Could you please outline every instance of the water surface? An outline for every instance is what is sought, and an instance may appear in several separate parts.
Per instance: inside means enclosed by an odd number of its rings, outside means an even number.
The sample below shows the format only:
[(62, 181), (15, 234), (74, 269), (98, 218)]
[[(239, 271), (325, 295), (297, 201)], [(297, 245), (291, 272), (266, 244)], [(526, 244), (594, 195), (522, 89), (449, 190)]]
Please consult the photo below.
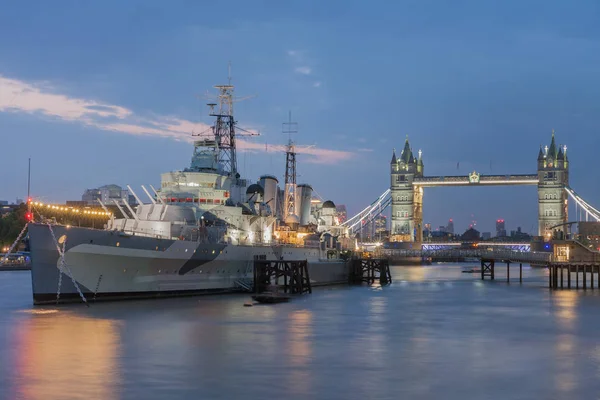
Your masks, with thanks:
[(0, 272), (0, 399), (309, 399), (555, 399), (596, 398), (600, 395), (600, 290), (548, 292), (546, 270), (524, 268), (525, 283), (518, 284), (518, 269), (511, 270), (512, 284), (503, 283), (503, 269), (497, 270), (497, 282), (480, 282), (478, 274), (464, 274), (458, 264), (393, 268), (393, 284), (387, 287), (341, 287), (314, 290), (313, 294), (283, 305), (242, 307), (249, 298), (245, 294), (91, 304), (90, 308), (80, 305), (32, 307), (30, 272)]

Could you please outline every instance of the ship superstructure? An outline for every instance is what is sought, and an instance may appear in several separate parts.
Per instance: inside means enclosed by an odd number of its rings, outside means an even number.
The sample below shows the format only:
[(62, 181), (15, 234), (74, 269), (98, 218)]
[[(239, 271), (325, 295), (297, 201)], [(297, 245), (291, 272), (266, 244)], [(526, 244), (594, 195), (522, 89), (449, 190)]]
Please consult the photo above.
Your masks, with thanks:
[(277, 209), (279, 187), (277, 178), (269, 175), (262, 176), (257, 182), (251, 183), (241, 177), (237, 169), (236, 142), (237, 124), (233, 115), (233, 84), (214, 86), (218, 91), (219, 104), (210, 103), (210, 115), (216, 118), (214, 124), (208, 131), (196, 135), (190, 167), (185, 170), (162, 173), (160, 189), (153, 196), (142, 186), (150, 201), (145, 204), (132, 189), (128, 187), (139, 203), (135, 211), (127, 205), (115, 203), (121, 211), (122, 217), (109, 220), (107, 229), (143, 236), (235, 245), (268, 245), (278, 243), (304, 245), (303, 241), (286, 240), (299, 235), (279, 234), (277, 232), (327, 233), (339, 239), (345, 238), (345, 232), (334, 217), (335, 207), (331, 201), (317, 202), (321, 207), (313, 207), (313, 190), (309, 184), (296, 185), (296, 157), (295, 146), (291, 139), (286, 152), (285, 186), (281, 214)]

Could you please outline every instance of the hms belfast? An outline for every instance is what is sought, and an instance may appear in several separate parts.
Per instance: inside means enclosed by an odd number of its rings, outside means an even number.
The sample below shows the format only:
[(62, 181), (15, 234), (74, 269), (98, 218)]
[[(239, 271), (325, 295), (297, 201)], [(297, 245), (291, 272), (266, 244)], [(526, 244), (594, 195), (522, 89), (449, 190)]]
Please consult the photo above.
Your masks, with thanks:
[(145, 205), (129, 186), (139, 205), (134, 209), (128, 204), (115, 202), (121, 217), (112, 216), (103, 229), (93, 229), (42, 222), (30, 223), (28, 228), (32, 262), (31, 271), (34, 304), (40, 304), (75, 301), (81, 296), (96, 300), (160, 297), (232, 292), (251, 285), (255, 259), (307, 260), (312, 285), (323, 285), (347, 282), (348, 265), (340, 256), (342, 251), (353, 246), (353, 242), (338, 221), (335, 206), (332, 201), (314, 202), (311, 185), (296, 185), (296, 149), (290, 138), (286, 154), (285, 188), (280, 190), (276, 176), (264, 175), (256, 183), (242, 179), (238, 171), (236, 156), (236, 131), (238, 127), (233, 114), (234, 88), (231, 84), (214, 86), (218, 91), (218, 103), (209, 104), (214, 123), (209, 130), (195, 137), (191, 166), (181, 171), (162, 173), (160, 189), (142, 187), (149, 200)]

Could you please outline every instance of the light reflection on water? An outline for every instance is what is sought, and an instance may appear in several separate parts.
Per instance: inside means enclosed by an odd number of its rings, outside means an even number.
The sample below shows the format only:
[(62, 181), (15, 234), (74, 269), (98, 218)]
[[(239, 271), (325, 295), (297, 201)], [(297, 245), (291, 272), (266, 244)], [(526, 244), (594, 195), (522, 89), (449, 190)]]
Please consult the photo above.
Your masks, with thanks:
[(512, 282), (507, 284), (499, 267), (496, 282), (480, 282), (478, 274), (463, 274), (457, 265), (437, 265), (421, 267), (392, 267), (394, 283), (386, 287), (342, 287), (314, 290), (314, 294), (280, 305), (243, 307), (249, 297), (241, 295), (93, 304), (88, 309), (80, 305), (31, 308), (30, 287), (28, 272), (0, 273), (0, 399), (127, 399), (196, 398), (201, 399), (264, 398), (334, 398), (355, 399), (378, 398), (439, 398), (450, 399), (477, 398), (550, 398), (565, 399), (594, 397), (600, 390), (600, 324), (597, 317), (600, 306), (600, 290), (548, 292), (546, 271), (524, 267), (525, 283), (518, 284), (518, 273), (511, 272)]

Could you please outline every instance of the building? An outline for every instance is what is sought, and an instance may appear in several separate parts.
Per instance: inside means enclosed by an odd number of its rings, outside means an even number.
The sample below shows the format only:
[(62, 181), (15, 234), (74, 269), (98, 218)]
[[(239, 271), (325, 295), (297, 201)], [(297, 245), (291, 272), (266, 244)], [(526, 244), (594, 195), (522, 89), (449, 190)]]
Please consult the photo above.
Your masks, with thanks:
[(0, 200), (0, 206), (8, 205), (9, 203), (9, 202), (4, 200)]
[(506, 235), (505, 223), (504, 219), (498, 219), (496, 222), (496, 237), (505, 237)]
[(389, 233), (387, 225), (387, 217), (383, 215), (380, 215), (375, 218), (373, 222), (374, 224), (374, 238), (379, 241), (383, 240), (384, 238), (388, 236)]
[(476, 241), (480, 240), (480, 232), (475, 229), (471, 227), (472, 228), (467, 229), (461, 236), (461, 240), (466, 241)]
[(337, 204), (336, 209), (338, 216), (338, 220), (340, 224), (344, 223), (347, 219), (347, 210), (345, 205), (338, 205)]
[(449, 219), (449, 221), (446, 228), (446, 232), (453, 234), (454, 234), (454, 226), (453, 219)]
[(551, 239), (553, 230), (557, 231), (561, 231), (563, 235), (566, 234), (566, 225), (559, 226), (562, 224), (566, 224), (568, 220), (568, 196), (564, 188), (569, 186), (569, 161), (567, 155), (567, 146), (556, 146), (554, 131), (553, 130), (550, 147), (546, 146), (545, 148), (540, 147), (537, 165), (539, 181), (538, 186), (538, 217), (539, 223), (538, 234), (545, 237), (547, 240)]
[(578, 224), (578, 238), (581, 243), (589, 248), (595, 249), (600, 251), (600, 222), (588, 222), (580, 221)]
[(491, 232), (482, 232), (481, 235), (481, 239), (484, 240), (490, 240), (491, 238)]
[(510, 236), (512, 240), (517, 241), (530, 241), (532, 237), (528, 234), (523, 232), (522, 231), (521, 227), (517, 227), (517, 231), (511, 231), (511, 232)]
[(423, 177), (424, 166), (422, 158), (422, 153), (419, 151), (417, 159), (414, 155), (407, 138), (399, 158), (396, 157), (395, 149), (390, 163), (391, 181), (391, 215), (390, 238), (390, 242), (422, 242), (422, 202), (423, 188), (413, 188), (413, 183), (414, 177)]
[(135, 198), (131, 195), (129, 195), (128, 191), (123, 189), (119, 186), (114, 184), (111, 184), (92, 189), (87, 189), (82, 196), (82, 202), (89, 206), (97, 206), (100, 204), (99, 200), (106, 205), (113, 205), (115, 201), (122, 203), (126, 202), (131, 205), (135, 205), (136, 203)]

